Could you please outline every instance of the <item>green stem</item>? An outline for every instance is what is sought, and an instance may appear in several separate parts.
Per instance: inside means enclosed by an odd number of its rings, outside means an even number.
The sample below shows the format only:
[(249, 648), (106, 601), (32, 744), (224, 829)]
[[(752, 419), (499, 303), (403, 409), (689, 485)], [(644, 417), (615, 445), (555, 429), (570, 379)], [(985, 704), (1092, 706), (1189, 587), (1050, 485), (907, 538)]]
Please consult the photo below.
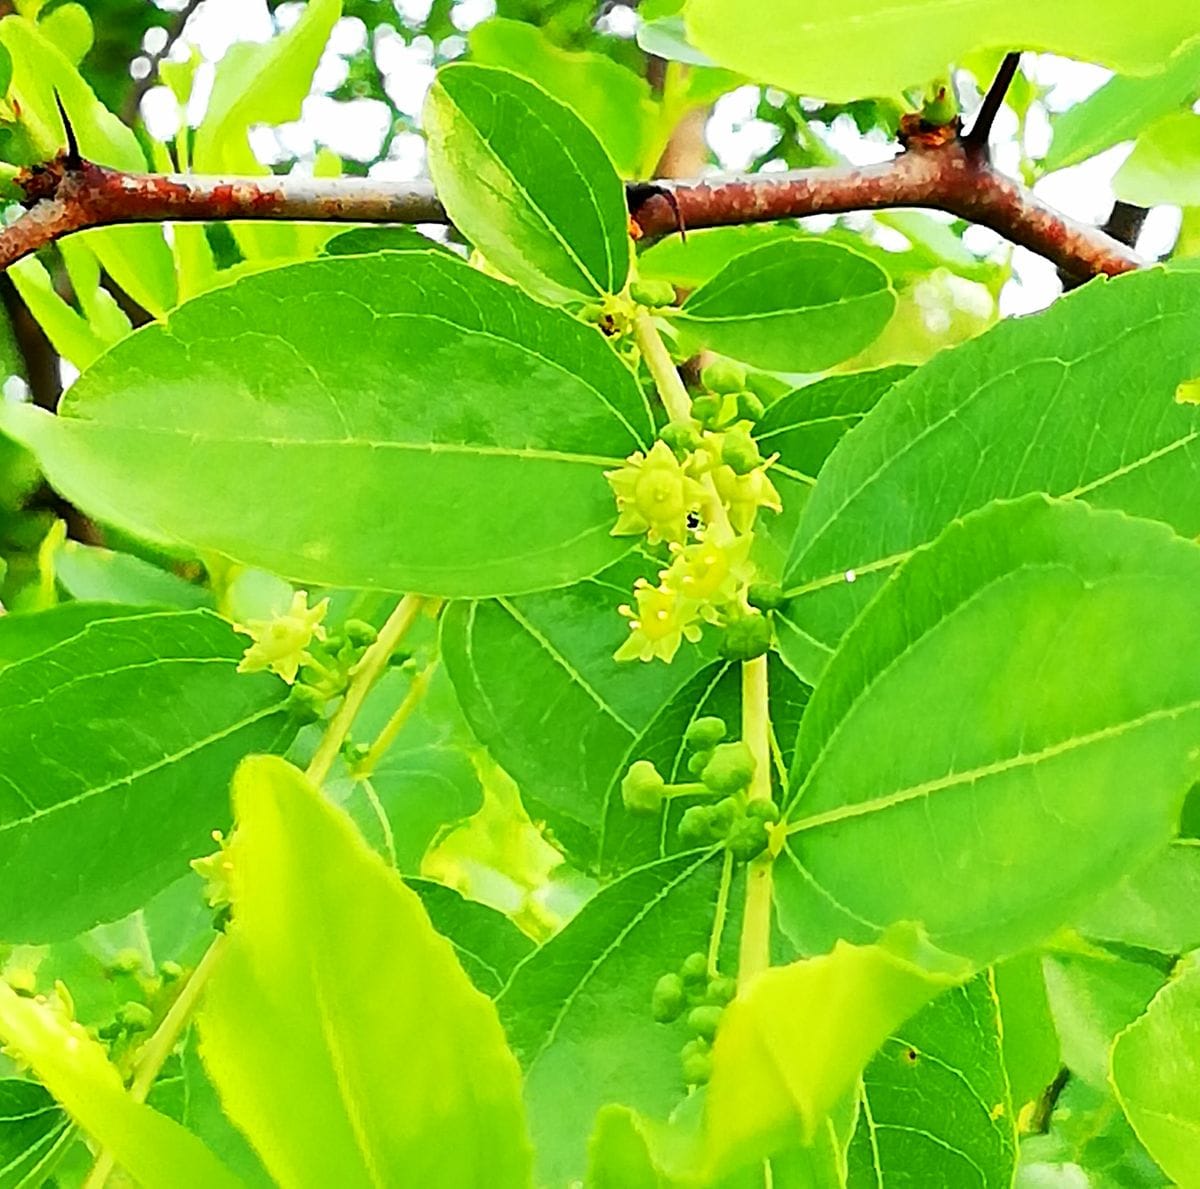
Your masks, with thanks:
[(723, 864), (708, 954), (708, 975), (711, 980), (719, 975), (719, 959), (720, 949), (728, 907), (729, 894), (732, 880), (733, 862), (732, 852), (726, 848), (723, 859)]
[(384, 671), (392, 654), (425, 606), (425, 602), (420, 596), (406, 595), (396, 606), (380, 630), (377, 638), (366, 651), (352, 672), (350, 682), (342, 702), (329, 724), (323, 738), (306, 771), (307, 777), (318, 787), (325, 781), (369, 692)]
[(353, 774), (357, 780), (367, 779), (373, 773), (384, 756), (394, 743), (399, 734), (425, 695), (439, 662), (434, 660), (414, 676), (407, 692), (360, 763), (355, 766)]
[[(134, 1067), (134, 1075), (128, 1090), (129, 1097), (140, 1104), (145, 1102), (163, 1066), (178, 1043), (213, 971), (218, 965), (227, 943), (226, 935), (219, 932), (182, 987), (155, 1031), (140, 1048)], [(81, 1189), (102, 1189), (115, 1166), (115, 1159), (109, 1149), (102, 1149)]]
[[(765, 655), (742, 664), (742, 736), (755, 760), (755, 770), (747, 796), (750, 801), (771, 799), (771, 767), (768, 663)], [(748, 863), (746, 892), (739, 955), (738, 980), (743, 985), (769, 966), (773, 859), (768, 851)]]

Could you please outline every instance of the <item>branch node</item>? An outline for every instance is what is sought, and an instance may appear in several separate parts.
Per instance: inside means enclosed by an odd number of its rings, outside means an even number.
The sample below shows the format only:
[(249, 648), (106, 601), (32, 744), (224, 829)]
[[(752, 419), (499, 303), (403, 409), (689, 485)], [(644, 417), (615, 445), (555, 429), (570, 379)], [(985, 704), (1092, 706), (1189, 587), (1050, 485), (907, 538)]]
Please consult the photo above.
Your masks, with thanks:
[(1003, 59), (995, 77), (982, 102), (972, 127), (962, 138), (963, 144), (970, 152), (986, 154), (991, 129), (1018, 68), (1021, 56), (1019, 52), (1009, 52)]

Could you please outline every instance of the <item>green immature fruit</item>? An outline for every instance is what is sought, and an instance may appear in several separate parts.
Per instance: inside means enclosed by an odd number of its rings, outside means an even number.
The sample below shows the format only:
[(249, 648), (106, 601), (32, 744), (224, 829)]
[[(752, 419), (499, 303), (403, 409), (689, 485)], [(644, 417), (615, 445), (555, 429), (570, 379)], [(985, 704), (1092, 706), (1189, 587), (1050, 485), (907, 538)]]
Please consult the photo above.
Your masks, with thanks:
[(687, 1027), (698, 1036), (710, 1041), (715, 1037), (723, 1011), (721, 1006), (706, 1004), (695, 1007), (687, 1015)]
[(765, 413), (765, 406), (762, 400), (751, 391), (737, 393), (737, 416), (743, 420), (758, 421)]
[(712, 756), (701, 775), (702, 782), (714, 792), (728, 796), (743, 792), (749, 787), (755, 771), (755, 760), (748, 746), (741, 741), (717, 745), (713, 750)]
[(723, 719), (715, 716), (707, 716), (694, 720), (685, 732), (684, 740), (688, 747), (700, 750), (708, 750), (714, 747), (725, 738), (727, 731), (726, 724)]
[(706, 983), (708, 975), (708, 963), (707, 956), (703, 953), (698, 951), (690, 954), (686, 957), (680, 968), (679, 974), (684, 984), (690, 987), (697, 987)]
[(750, 606), (764, 612), (771, 612), (783, 609), (789, 602), (780, 586), (772, 583), (752, 583), (747, 590), (747, 600)]
[(728, 360), (717, 360), (703, 368), (701, 375), (701, 383), (712, 392), (724, 395), (736, 394), (746, 389), (746, 369), (740, 365)]
[(665, 787), (665, 782), (652, 762), (645, 760), (634, 762), (621, 782), (622, 803), (632, 812), (645, 813), (657, 813), (661, 809)]
[(738, 475), (748, 475), (762, 464), (763, 460), (756, 443), (746, 430), (732, 429), (725, 434), (722, 450), (722, 461)]
[(670, 973), (662, 976), (655, 985), (652, 996), (652, 1015), (656, 1022), (667, 1024), (679, 1018), (686, 1003), (687, 997), (683, 981), (678, 974)]
[(632, 283), (630, 287), (630, 295), (637, 304), (653, 308), (660, 308), (673, 305), (677, 299), (674, 287), (669, 282), (661, 280), (640, 280)]
[(678, 828), (678, 836), (683, 843), (704, 844), (712, 841), (718, 836), (714, 831), (713, 807), (705, 805), (689, 807), (681, 817)]
[(685, 1083), (692, 1085), (703, 1085), (710, 1079), (712, 1071), (712, 1061), (711, 1052), (706, 1042), (696, 1039), (685, 1044), (681, 1051), (681, 1069)]
[(703, 426), (712, 427), (720, 418), (724, 402), (720, 396), (706, 395), (695, 398), (692, 403), (692, 417)]
[(726, 1005), (735, 998), (737, 989), (736, 979), (725, 976), (718, 976), (717, 978), (710, 980), (706, 993), (706, 1002), (720, 1006)]
[(769, 619), (762, 614), (741, 616), (727, 623), (719, 645), (719, 653), (723, 658), (738, 661), (752, 660), (767, 653), (773, 641), (773, 628)]

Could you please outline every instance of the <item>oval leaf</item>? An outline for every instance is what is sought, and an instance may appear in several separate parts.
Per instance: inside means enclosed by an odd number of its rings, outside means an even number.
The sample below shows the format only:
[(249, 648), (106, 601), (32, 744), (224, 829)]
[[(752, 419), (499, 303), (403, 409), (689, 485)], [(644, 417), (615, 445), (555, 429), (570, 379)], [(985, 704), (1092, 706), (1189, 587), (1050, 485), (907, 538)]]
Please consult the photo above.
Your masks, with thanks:
[(561, 301), (617, 293), (625, 286), (631, 257), (627, 213), (622, 185), (603, 147), (581, 119), (534, 83), (503, 69), (458, 63), (440, 71), (427, 99), (425, 113), (430, 169), (440, 198), (455, 225), (500, 269), (530, 291)]
[(778, 863), (777, 895), (784, 929), (804, 952), (821, 951), (837, 936), (869, 941), (897, 920), (922, 922), (935, 946), (985, 964), (1024, 949), (1080, 915), (1095, 898), (1163, 846), (1175, 831), (1184, 797), (1196, 775), (1200, 706), (1200, 623), (1192, 611), (1200, 578), (1200, 549), (1159, 524), (1036, 496), (990, 507), (952, 526), (933, 546), (914, 555), (850, 631), (814, 694), (800, 727), (787, 848)]
[(150, 613), (90, 622), (57, 645), (0, 671), (0, 865), (7, 889), (0, 901), (0, 935), (7, 941), (43, 942), (69, 936), (137, 909), (155, 892), (186, 872), (188, 860), (211, 849), (211, 831), (229, 824), (225, 789), (238, 761), (248, 752), (284, 750), (296, 731), (284, 707), (289, 690), (274, 677), (235, 672), (246, 641), (212, 613), (197, 611)]
[(490, 1001), (472, 986), (447, 941), (435, 933), (417, 895), (367, 847), (350, 822), (292, 767), (274, 758), (255, 757), (241, 766), (233, 784), (238, 831), (230, 848), (233, 920), (200, 1015), (201, 1055), (231, 1119), (248, 1135), (270, 1173), (284, 1189), (418, 1185), (434, 1189), (529, 1189), (531, 1160), (520, 1099), (520, 1074)]
[(149, 326), (113, 349), (76, 383), (56, 419), (28, 406), (0, 405), (0, 426), (29, 444), (57, 489), (93, 516), (145, 538), (218, 554), (306, 583), (390, 589), (450, 597), (510, 593), (564, 584), (595, 572), (628, 550), (628, 542), (611, 537), (615, 506), (603, 473), (646, 444), (652, 432), (648, 408), (635, 379), (598, 332), (441, 253), (412, 252), (314, 260), (256, 275), (181, 306), (165, 326)]
[(896, 297), (886, 273), (869, 258), (840, 245), (807, 239), (792, 239), (768, 243), (735, 259), (687, 299), (681, 314), (671, 316), (673, 321), (700, 337), (712, 350), (769, 370), (799, 372), (820, 372), (858, 353), (879, 335), (895, 311)]

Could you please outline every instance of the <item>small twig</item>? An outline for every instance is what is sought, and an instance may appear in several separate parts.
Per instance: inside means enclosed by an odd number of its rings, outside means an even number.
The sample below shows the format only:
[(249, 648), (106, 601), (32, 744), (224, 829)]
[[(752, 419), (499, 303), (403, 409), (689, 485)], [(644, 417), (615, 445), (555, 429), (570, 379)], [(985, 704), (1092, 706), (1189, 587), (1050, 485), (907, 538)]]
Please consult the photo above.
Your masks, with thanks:
[(993, 124), (1016, 73), (1020, 60), (1020, 53), (1008, 53), (1004, 58), (990, 87), (985, 95), (975, 120), (970, 130), (961, 140), (970, 149), (985, 153)]

